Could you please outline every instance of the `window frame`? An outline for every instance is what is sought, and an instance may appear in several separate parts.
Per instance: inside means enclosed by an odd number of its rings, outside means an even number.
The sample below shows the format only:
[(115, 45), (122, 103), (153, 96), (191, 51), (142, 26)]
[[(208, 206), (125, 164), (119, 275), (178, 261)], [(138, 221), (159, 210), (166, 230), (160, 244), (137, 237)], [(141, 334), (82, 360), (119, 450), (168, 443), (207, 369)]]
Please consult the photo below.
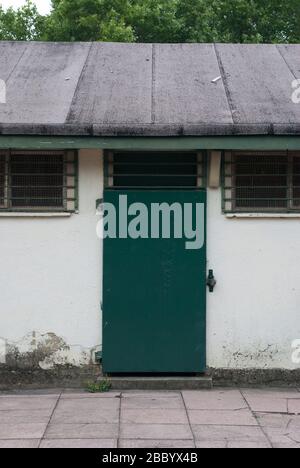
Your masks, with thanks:
[[(0, 214), (3, 213), (74, 213), (78, 212), (78, 151), (74, 150), (17, 150), (10, 149), (8, 150), (0, 150), (0, 154), (5, 156), (4, 189), (4, 204), (0, 206)], [(34, 204), (31, 206), (12, 206), (12, 197), (11, 193), (12, 189), (11, 172), (12, 156), (22, 154), (26, 159), (26, 156), (44, 156), (52, 156), (58, 155), (63, 156), (63, 171), (61, 175), (63, 179), (62, 196), (63, 205), (59, 206), (34, 206)], [(72, 170), (70, 173), (70, 168), (72, 165)], [(16, 175), (22, 176), (22, 173)], [(48, 188), (52, 188), (50, 184)]]
[[(295, 214), (300, 213), (300, 202), (298, 206), (294, 205), (296, 197), (294, 195), (295, 188), (294, 181), (295, 174), (293, 168), (295, 158), (299, 158), (299, 165), (300, 163), (300, 151), (260, 151), (256, 150), (254, 151), (224, 151), (222, 155), (222, 210), (224, 214)], [(253, 206), (241, 207), (236, 206), (236, 193), (237, 189), (236, 178), (236, 164), (235, 157), (243, 155), (257, 157), (258, 153), (260, 153), (262, 158), (265, 156), (285, 156), (287, 159), (286, 164), (287, 170), (286, 181), (287, 179), (286, 194), (286, 198), (282, 200), (286, 201), (286, 208), (276, 207), (257, 207)], [(230, 185), (228, 185), (228, 181), (230, 178)], [(228, 173), (227, 171), (230, 166), (230, 170)], [(251, 202), (251, 198), (249, 198), (249, 202)]]

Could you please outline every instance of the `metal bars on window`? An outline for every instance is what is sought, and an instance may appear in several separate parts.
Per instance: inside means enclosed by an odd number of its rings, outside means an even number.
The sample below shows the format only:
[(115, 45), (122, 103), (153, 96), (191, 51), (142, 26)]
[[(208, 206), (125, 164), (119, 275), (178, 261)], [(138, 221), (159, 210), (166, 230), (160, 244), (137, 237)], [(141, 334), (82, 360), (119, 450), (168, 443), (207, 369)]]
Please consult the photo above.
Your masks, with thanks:
[(206, 184), (206, 170), (205, 157), (204, 153), (154, 152), (107, 152), (105, 159), (105, 182), (106, 188), (119, 189), (191, 189), (204, 188)]
[(75, 212), (78, 208), (77, 204), (78, 166), (77, 153), (73, 151), (11, 151), (0, 151), (0, 211), (16, 211), (21, 212), (40, 211), (47, 212), (58, 211)]
[(225, 152), (223, 162), (223, 212), (234, 212), (291, 212), (300, 211), (300, 152)]

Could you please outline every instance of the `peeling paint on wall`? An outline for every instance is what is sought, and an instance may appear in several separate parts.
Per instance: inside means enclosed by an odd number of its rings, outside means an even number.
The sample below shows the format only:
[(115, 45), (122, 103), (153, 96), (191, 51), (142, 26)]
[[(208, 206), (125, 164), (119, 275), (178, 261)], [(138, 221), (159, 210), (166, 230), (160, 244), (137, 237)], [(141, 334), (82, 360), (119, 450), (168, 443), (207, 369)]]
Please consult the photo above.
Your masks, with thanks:
[(70, 345), (62, 338), (51, 332), (44, 334), (33, 331), (17, 341), (13, 342), (0, 338), (0, 365), (13, 369), (21, 368), (26, 369), (38, 369), (49, 370), (61, 366), (82, 367), (94, 364), (94, 358), (95, 352), (99, 350), (99, 347), (89, 348), (85, 348), (79, 345)]
[(44, 370), (49, 370), (54, 368), (57, 366), (69, 366), (82, 367), (90, 365), (93, 361), (93, 357), (91, 351), (80, 346), (73, 346), (71, 347), (67, 347), (58, 350), (50, 356), (47, 356), (44, 360), (39, 362), (39, 366)]

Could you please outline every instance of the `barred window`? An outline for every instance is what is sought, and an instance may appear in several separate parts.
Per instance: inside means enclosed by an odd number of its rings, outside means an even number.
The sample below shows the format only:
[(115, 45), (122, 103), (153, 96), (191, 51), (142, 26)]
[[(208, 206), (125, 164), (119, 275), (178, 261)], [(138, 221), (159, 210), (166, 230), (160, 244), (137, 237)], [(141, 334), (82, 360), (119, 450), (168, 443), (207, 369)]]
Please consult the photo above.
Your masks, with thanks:
[(205, 187), (206, 179), (205, 181), (206, 173), (205, 158), (203, 153), (187, 152), (153, 152), (112, 152), (106, 153), (105, 162), (105, 169), (106, 177), (105, 184), (107, 188), (120, 189), (146, 189), (150, 188), (163, 189), (196, 189)]
[(4, 206), (5, 190), (5, 181), (6, 163), (6, 157), (5, 153), (0, 151), (0, 208)]
[(224, 188), (223, 209), (226, 212), (291, 212), (300, 211), (300, 153), (294, 152), (226, 152), (224, 157), (223, 174), (223, 184)]
[(73, 151), (2, 151), (0, 154), (0, 211), (60, 211), (73, 212), (77, 210), (77, 154)]

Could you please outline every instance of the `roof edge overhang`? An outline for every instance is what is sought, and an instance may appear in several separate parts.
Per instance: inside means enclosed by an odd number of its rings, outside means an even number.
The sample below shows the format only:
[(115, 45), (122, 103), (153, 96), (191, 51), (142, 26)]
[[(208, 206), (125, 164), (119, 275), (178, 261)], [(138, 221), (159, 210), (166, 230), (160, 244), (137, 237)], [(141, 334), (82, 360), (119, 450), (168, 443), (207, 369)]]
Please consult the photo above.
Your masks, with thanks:
[(197, 137), (224, 136), (250, 136), (283, 135), (300, 136), (300, 123), (276, 124), (263, 123), (247, 124), (216, 124), (212, 123), (188, 124), (183, 125), (177, 124), (127, 124), (105, 125), (100, 124), (88, 125), (66, 124), (0, 124), (0, 135), (45, 136), (78, 136), (111, 137)]
[(44, 135), (29, 134), (25, 135), (7, 135), (0, 134), (0, 149), (5, 150), (9, 149), (36, 150), (74, 150), (87, 149), (137, 151), (186, 151), (219, 150), (286, 151), (300, 151), (300, 134), (288, 135), (243, 135), (239, 134), (223, 136), (218, 135), (204, 136), (166, 136), (162, 137), (148, 136), (111, 136), (71, 135), (70, 133), (67, 135), (56, 135), (52, 134)]

